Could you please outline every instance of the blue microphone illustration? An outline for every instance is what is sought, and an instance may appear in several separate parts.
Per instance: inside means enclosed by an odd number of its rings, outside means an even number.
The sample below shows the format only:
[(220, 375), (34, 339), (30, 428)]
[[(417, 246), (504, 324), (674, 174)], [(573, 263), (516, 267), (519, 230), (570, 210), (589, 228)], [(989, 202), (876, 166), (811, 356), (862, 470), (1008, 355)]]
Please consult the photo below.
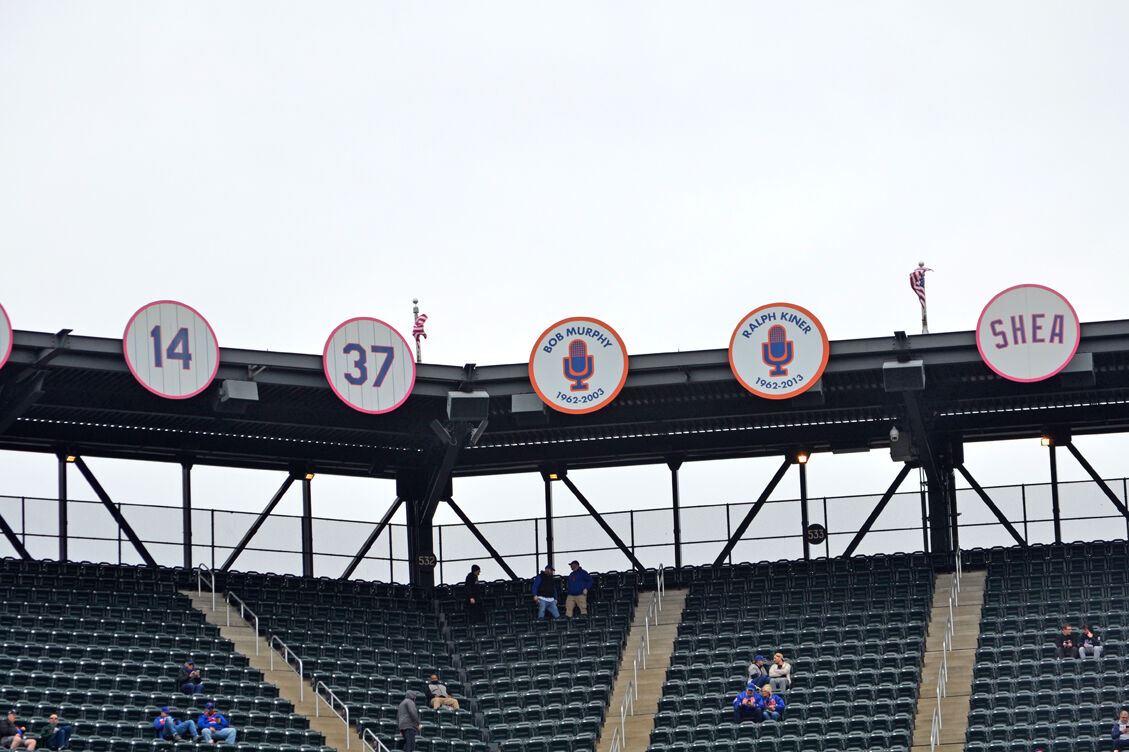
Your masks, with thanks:
[(792, 362), (794, 354), (794, 342), (786, 339), (786, 329), (780, 325), (773, 325), (769, 330), (767, 342), (762, 343), (762, 358), (764, 363), (770, 367), (769, 376), (775, 377), (788, 375), (786, 366)]
[(569, 346), (569, 356), (562, 359), (565, 378), (574, 382), (570, 387), (570, 391), (587, 391), (589, 386), (586, 382), (594, 375), (594, 357), (587, 354), (587, 347), (585, 341), (577, 339), (571, 342)]

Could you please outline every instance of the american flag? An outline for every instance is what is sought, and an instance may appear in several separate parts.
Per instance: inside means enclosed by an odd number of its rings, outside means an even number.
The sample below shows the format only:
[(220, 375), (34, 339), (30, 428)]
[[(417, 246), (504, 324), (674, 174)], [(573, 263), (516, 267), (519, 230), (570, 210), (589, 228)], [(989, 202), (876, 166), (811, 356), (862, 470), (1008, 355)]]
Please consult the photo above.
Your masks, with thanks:
[(426, 338), (427, 336), (425, 332), (424, 327), (428, 317), (426, 314), (420, 314), (417, 318), (413, 327), (412, 333), (417, 343), (420, 341), (421, 337)]
[(925, 287), (925, 273), (932, 270), (924, 267), (919, 267), (911, 272), (909, 276), (911, 287), (918, 297), (923, 310), (926, 306)]

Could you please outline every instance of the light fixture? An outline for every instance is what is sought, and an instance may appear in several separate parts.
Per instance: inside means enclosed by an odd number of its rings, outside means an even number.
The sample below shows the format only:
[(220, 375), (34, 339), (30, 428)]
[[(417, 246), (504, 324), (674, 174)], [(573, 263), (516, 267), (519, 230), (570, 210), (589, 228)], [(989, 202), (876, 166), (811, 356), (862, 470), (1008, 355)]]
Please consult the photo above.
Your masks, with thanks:
[(796, 463), (803, 465), (808, 462), (809, 456), (806, 452), (798, 452), (795, 457)]
[(554, 481), (559, 480), (559, 476), (558, 473), (552, 472), (553, 473), (549, 473), (548, 477), (550, 481)]
[(304, 477), (305, 481), (312, 481), (314, 478), (314, 473), (306, 473)]
[(1049, 447), (1053, 445), (1053, 441), (1051, 436), (1048, 434), (1046, 434), (1041, 437), (1040, 441), (1041, 445), (1045, 447)]
[(67, 455), (64, 460), (68, 463), (72, 463), (76, 462), (77, 458), (77, 456), (73, 455)]

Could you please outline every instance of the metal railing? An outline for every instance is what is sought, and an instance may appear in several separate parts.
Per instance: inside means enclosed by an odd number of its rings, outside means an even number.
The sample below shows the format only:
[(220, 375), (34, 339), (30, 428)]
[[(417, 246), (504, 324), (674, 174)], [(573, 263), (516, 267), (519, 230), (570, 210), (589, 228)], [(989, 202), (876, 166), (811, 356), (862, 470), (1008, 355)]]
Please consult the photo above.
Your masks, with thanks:
[(210, 586), (211, 598), (211, 608), (214, 612), (216, 608), (216, 598), (215, 575), (214, 571), (205, 564), (201, 563), (195, 568), (197, 587), (197, 594), (202, 596), (202, 588), (205, 581), (205, 572), (207, 572), (207, 582)]
[(226, 611), (227, 625), (231, 627), (231, 608), (233, 600), (237, 602), (240, 616), (243, 620), (253, 625), (255, 636), (255, 654), (260, 655), (259, 639), (260, 631), (260, 622), (259, 618), (240, 598), (229, 591), (225, 591), (224, 596), (226, 604)]
[(638, 699), (639, 669), (646, 670), (646, 659), (650, 652), (649, 629), (652, 623), (659, 624), (662, 607), (662, 597), (665, 593), (665, 576), (661, 563), (656, 572), (656, 587), (648, 604), (644, 617), (644, 633), (640, 639), (634, 655), (632, 664), (633, 678), (628, 681), (620, 708), (620, 724), (613, 734), (609, 752), (621, 752), (625, 743), (625, 733), (626, 717), (634, 715), (634, 703)]
[[(361, 742), (364, 748), (369, 752), (391, 752), (387, 746), (382, 742), (370, 728), (365, 727), (361, 734)], [(375, 748), (372, 744), (375, 743)]]
[(956, 550), (954, 568), (951, 580), (948, 602), (948, 616), (945, 625), (941, 649), (941, 661), (938, 671), (936, 690), (937, 702), (932, 712), (930, 732), (930, 751), (934, 752), (940, 741), (940, 735), (943, 729), (942, 710), (943, 699), (947, 696), (948, 666), (947, 658), (952, 649), (952, 642), (955, 629), (954, 608), (959, 605), (960, 585), (962, 574), (962, 567), (960, 551)]
[[(319, 680), (314, 686), (315, 696), (315, 717), (320, 717), (320, 706), (322, 702), (345, 724), (346, 748), (350, 747), (352, 732), (349, 719), (349, 708), (324, 682)], [(322, 694), (323, 689), (325, 694)]]
[(305, 681), (303, 660), (292, 650), (276, 635), (272, 634), (269, 639), (269, 646), (271, 647), (270, 662), (270, 669), (274, 671), (275, 646), (277, 645), (281, 649), (283, 661), (297, 674), (299, 681), (299, 689), (300, 701), (304, 701), (304, 687)]

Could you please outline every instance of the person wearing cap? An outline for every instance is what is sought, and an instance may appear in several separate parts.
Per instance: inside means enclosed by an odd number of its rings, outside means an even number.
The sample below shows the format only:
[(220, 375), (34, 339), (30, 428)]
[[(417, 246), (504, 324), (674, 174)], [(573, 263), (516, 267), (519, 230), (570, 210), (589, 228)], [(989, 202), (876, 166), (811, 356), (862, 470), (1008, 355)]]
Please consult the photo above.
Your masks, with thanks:
[(438, 675), (434, 673), (430, 675), (427, 687), (428, 702), (433, 709), (439, 709), (444, 706), (449, 707), (454, 710), (458, 710), (460, 706), (457, 699), (450, 697), (446, 685), (440, 682)]
[(67, 749), (74, 728), (61, 719), (57, 713), (51, 713), (46, 722), (38, 731), (37, 738), (48, 750), (62, 750)]
[(0, 720), (0, 747), (11, 749), (25, 748), (29, 750), (35, 750), (37, 743), (36, 739), (26, 737), (26, 726), (17, 720), (17, 710), (13, 708), (8, 711), (6, 718)]
[(160, 713), (154, 720), (152, 724), (156, 731), (159, 739), (175, 741), (181, 741), (186, 735), (195, 742), (201, 738), (196, 723), (190, 720), (180, 721), (173, 717), (171, 707), (161, 707)]
[(769, 682), (773, 692), (781, 692), (786, 690), (791, 687), (791, 664), (784, 661), (782, 653), (776, 652), (773, 657), (773, 663), (768, 669)]
[(572, 560), (569, 565), (572, 571), (568, 577), (568, 583), (565, 608), (565, 616), (571, 618), (574, 612), (574, 608), (578, 608), (582, 616), (587, 616), (587, 595), (593, 584), (593, 579), (588, 572), (581, 568), (577, 560)]
[(543, 571), (534, 578), (532, 590), (534, 602), (538, 604), (538, 619), (543, 619), (547, 609), (553, 618), (559, 618), (560, 614), (556, 603), (557, 599), (557, 589), (555, 581), (553, 568), (550, 564), (546, 564)]
[(483, 609), (481, 587), (478, 580), (481, 570), (479, 565), (473, 564), (465, 580), (465, 589), (467, 620), (470, 625), (483, 621)]
[(179, 668), (177, 684), (182, 692), (189, 695), (200, 694), (204, 688), (204, 684), (201, 679), (200, 671), (196, 668), (193, 659), (188, 658), (183, 665)]
[(757, 690), (769, 682), (768, 670), (765, 666), (766, 660), (763, 655), (757, 654), (748, 667), (748, 681), (756, 686)]
[(733, 702), (734, 716), (734, 723), (739, 724), (745, 720), (759, 720), (756, 710), (757, 694), (755, 685), (750, 682), (743, 691), (738, 694)]
[(209, 744), (220, 742), (235, 744), (237, 733), (235, 728), (231, 727), (226, 718), (216, 711), (214, 703), (208, 701), (205, 705), (204, 713), (199, 716), (196, 722), (204, 741)]
[(769, 686), (762, 686), (759, 691), (759, 696), (756, 700), (754, 707), (758, 717), (753, 718), (755, 721), (760, 722), (765, 720), (778, 721), (782, 719), (785, 708), (785, 702), (782, 697), (774, 693)]

